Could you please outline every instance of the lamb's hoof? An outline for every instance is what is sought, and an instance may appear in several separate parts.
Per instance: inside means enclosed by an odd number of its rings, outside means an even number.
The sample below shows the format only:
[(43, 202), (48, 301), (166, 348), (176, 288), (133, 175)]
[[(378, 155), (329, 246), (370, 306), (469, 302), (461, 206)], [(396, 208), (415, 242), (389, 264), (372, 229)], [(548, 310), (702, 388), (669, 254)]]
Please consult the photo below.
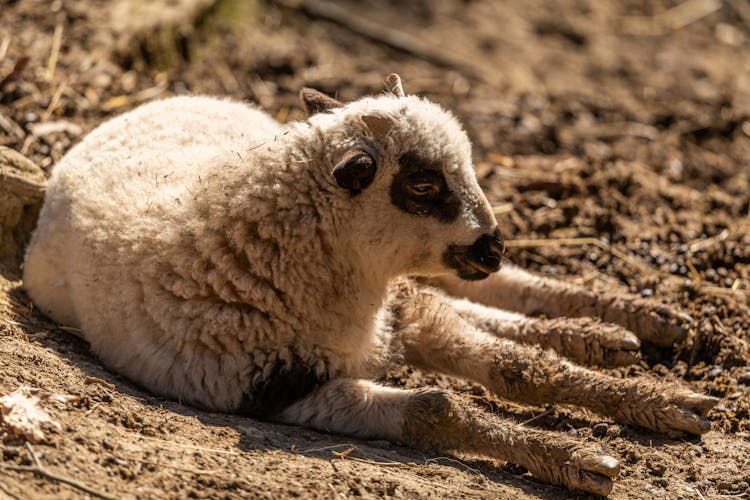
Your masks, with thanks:
[(718, 403), (719, 399), (709, 396), (702, 395), (680, 387), (650, 384), (641, 382), (637, 387), (628, 391), (628, 398), (620, 400), (620, 405), (617, 414), (611, 415), (621, 421), (638, 425), (653, 430), (666, 433), (673, 437), (685, 433), (700, 435), (708, 432), (711, 428), (711, 422), (704, 417)]
[(711, 429), (711, 422), (705, 418), (706, 414), (719, 402), (718, 398), (698, 394), (691, 391), (682, 391), (669, 400), (668, 404), (656, 411), (658, 426), (658, 430), (674, 435), (680, 432), (685, 432), (690, 434), (699, 435), (706, 433)]
[(608, 325), (603, 325), (596, 338), (598, 345), (598, 349), (590, 349), (592, 354), (589, 364), (594, 364), (605, 367), (625, 366), (633, 364), (640, 359), (640, 341), (635, 334), (616, 325)]
[(693, 321), (690, 316), (674, 307), (662, 304), (656, 304), (646, 300), (636, 300), (632, 305), (634, 309), (628, 322), (628, 327), (638, 335), (640, 339), (645, 340), (659, 346), (670, 347), (685, 338), (687, 332), (686, 325)]
[(544, 327), (549, 329), (549, 336), (553, 349), (562, 355), (580, 364), (607, 367), (626, 366), (637, 362), (640, 358), (640, 341), (636, 335), (618, 325), (607, 323), (591, 318), (567, 318), (552, 320)]
[(620, 466), (618, 461), (614, 458), (602, 452), (595, 453), (585, 452), (578, 452), (573, 454), (570, 463), (567, 467), (576, 469), (575, 473), (571, 474), (571, 484), (568, 486), (572, 489), (584, 491), (604, 496), (608, 495), (612, 489), (613, 483), (612, 478), (616, 477), (619, 473)]
[[(609, 494), (613, 485), (612, 479), (618, 475), (620, 467), (619, 462), (613, 457), (598, 449), (587, 446), (573, 449), (566, 453), (567, 457), (555, 457), (556, 460), (549, 461), (545, 460), (541, 465), (543, 470), (537, 471), (532, 471), (535, 475), (552, 483), (567, 487), (572, 490), (583, 491), (604, 496)], [(553, 450), (552, 455), (558, 455)]]

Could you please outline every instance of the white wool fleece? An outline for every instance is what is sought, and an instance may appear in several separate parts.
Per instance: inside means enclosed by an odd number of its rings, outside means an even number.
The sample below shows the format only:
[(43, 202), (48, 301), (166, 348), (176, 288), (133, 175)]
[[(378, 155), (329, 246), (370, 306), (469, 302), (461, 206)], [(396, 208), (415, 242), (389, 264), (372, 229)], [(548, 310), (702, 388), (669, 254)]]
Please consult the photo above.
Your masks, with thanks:
[[(75, 147), (54, 168), (39, 223), (27, 253), (24, 275), (25, 287), (37, 306), (57, 321), (80, 328), (96, 354), (107, 365), (154, 392), (192, 404), (224, 411), (236, 411), (245, 396), (280, 367), (301, 364), (322, 380), (343, 376), (369, 376), (388, 354), (391, 333), (383, 306), (390, 281), (398, 275), (447, 272), (440, 256), (448, 244), (468, 245), (495, 226), (494, 217), (474, 178), (468, 140), (455, 118), (430, 102), (414, 97), (383, 96), (361, 100), (283, 127), (264, 113), (245, 104), (205, 97), (178, 97), (151, 103), (104, 123)], [(406, 214), (392, 205), (388, 193), (400, 153), (414, 149), (441, 162), (448, 185), (462, 200), (460, 217), (450, 224)], [(372, 185), (356, 196), (338, 186), (330, 171), (349, 149), (364, 143), (378, 152), (378, 170)], [(394, 124), (386, 137), (376, 138), (361, 119), (368, 113), (385, 113)]]

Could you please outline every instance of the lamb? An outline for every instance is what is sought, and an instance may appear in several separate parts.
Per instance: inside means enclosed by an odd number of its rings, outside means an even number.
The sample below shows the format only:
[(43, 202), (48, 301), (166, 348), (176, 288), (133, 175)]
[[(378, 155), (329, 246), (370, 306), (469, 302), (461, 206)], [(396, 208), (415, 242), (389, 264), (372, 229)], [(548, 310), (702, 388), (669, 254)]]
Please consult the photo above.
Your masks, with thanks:
[[(530, 403), (574, 403), (623, 422), (665, 432), (705, 433), (711, 425), (703, 416), (718, 401), (679, 386), (611, 377), (575, 364), (623, 365), (635, 361), (641, 340), (626, 328), (665, 346), (680, 336), (678, 313), (637, 298), (604, 296), (530, 275), (507, 264), (500, 272), (503, 244), (495, 217), (473, 174), (470, 142), (456, 119), (431, 101), (405, 95), (398, 75), (388, 75), (386, 94), (345, 104), (308, 88), (300, 92), (309, 119), (282, 126), (257, 108), (209, 97), (176, 97), (147, 104), (101, 125), (67, 153), (52, 173), (42, 212), (25, 259), (24, 286), (39, 309), (60, 323), (79, 328), (103, 363), (154, 393), (200, 407), (365, 438), (389, 440), (418, 448), (474, 452), (519, 464), (543, 480), (577, 490), (608, 494), (619, 462), (594, 443), (584, 443), (563, 434), (532, 429), (481, 410), (460, 394), (431, 388), (409, 390), (384, 386), (371, 381), (397, 362), (474, 380), (500, 396)], [(529, 318), (530, 312), (545, 312), (551, 319)]]

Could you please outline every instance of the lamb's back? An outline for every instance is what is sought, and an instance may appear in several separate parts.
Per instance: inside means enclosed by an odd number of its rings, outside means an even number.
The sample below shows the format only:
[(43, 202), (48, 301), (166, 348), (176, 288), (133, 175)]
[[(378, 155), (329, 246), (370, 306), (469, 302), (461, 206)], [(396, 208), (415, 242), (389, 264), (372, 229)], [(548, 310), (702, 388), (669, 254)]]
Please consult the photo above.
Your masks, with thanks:
[(87, 290), (102, 288), (92, 286), (92, 280), (119, 280), (110, 287), (126, 294), (127, 284), (121, 281), (132, 278), (136, 269), (125, 269), (136, 264), (142, 268), (149, 264), (144, 255), (151, 259), (160, 258), (159, 250), (152, 248), (165, 242), (191, 222), (192, 205), (201, 199), (201, 189), (216, 189), (205, 181), (217, 170), (236, 166), (248, 151), (273, 138), (281, 125), (261, 111), (240, 103), (205, 97), (177, 97), (147, 104), (102, 124), (66, 154), (53, 170), (38, 225), (28, 249), (24, 271), (25, 287), (38, 306), (57, 321), (75, 326), (82, 325), (82, 302), (89, 299)]
[(67, 154), (56, 168), (51, 180), (51, 187), (82, 206), (90, 202), (100, 218), (108, 218), (102, 211), (108, 207), (131, 214), (147, 210), (153, 203), (170, 199), (223, 166), (240, 161), (246, 152), (273, 138), (280, 128), (279, 124), (263, 112), (240, 103), (204, 97), (178, 97), (148, 104), (102, 124)]

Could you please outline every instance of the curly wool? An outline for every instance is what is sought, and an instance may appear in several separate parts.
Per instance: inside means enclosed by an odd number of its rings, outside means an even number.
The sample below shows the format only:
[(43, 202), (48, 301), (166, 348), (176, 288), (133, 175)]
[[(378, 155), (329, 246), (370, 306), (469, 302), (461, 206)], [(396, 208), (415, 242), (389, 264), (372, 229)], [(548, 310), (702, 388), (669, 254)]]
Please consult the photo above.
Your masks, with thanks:
[[(398, 246), (405, 228), (381, 228), (372, 219), (388, 214), (383, 192), (352, 198), (330, 175), (331, 165), (367, 131), (360, 116), (371, 111), (387, 112), (397, 121), (387, 141), (377, 144), (385, 156), (396, 158), (400, 151), (418, 149), (436, 157), (454, 160), (445, 166), (457, 192), (467, 200), (467, 210), (486, 203), (472, 173), (469, 141), (454, 118), (434, 104), (415, 97), (383, 96), (359, 100), (335, 111), (282, 127), (265, 113), (244, 104), (205, 97), (179, 97), (151, 103), (102, 124), (62, 159), (53, 172), (39, 224), (28, 250), (24, 278), (26, 289), (37, 305), (56, 321), (78, 327), (104, 363), (154, 392), (192, 404), (227, 411), (237, 410), (269, 377), (281, 371), (292, 377), (298, 365), (312, 382), (343, 376), (370, 376), (390, 354), (390, 332), (382, 306), (390, 280), (436, 252), (425, 245), (408, 252)], [(456, 241), (471, 243), (475, 235), (454, 233)], [(393, 174), (383, 167), (376, 174), (383, 178)]]

